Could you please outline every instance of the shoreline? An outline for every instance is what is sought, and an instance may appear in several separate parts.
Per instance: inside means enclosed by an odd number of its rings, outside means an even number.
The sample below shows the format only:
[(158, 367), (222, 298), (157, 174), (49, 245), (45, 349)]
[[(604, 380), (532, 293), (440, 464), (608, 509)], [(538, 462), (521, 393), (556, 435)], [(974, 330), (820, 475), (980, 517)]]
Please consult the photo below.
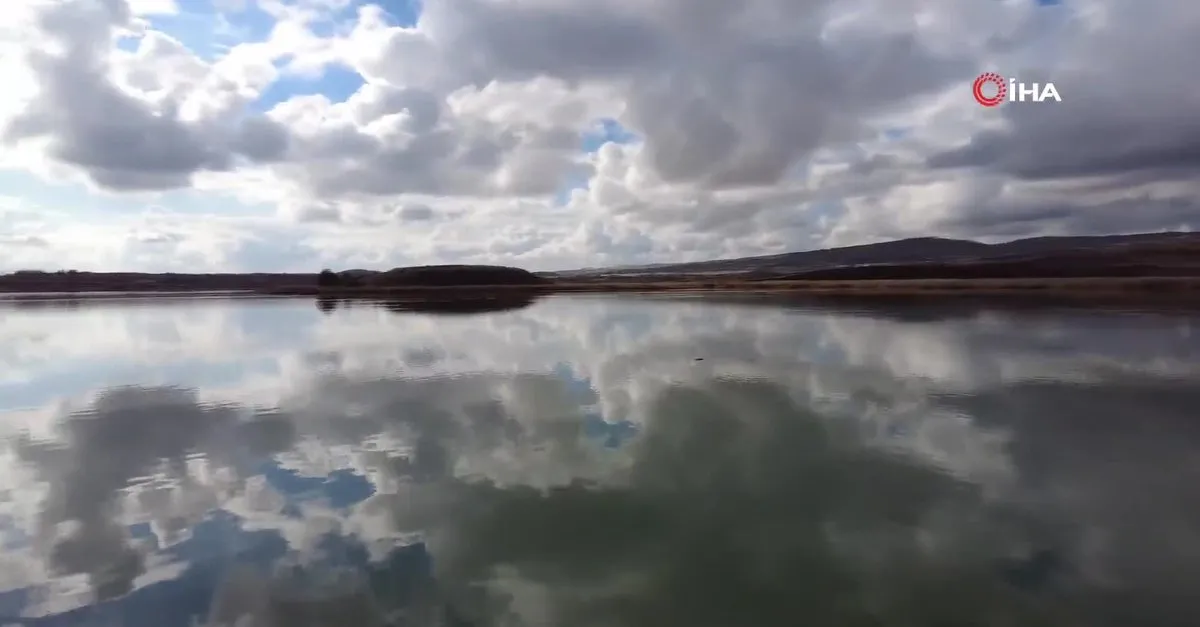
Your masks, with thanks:
[(566, 282), (540, 285), (437, 286), (369, 287), (328, 287), (310, 286), (282, 287), (254, 291), (266, 295), (309, 296), (320, 298), (450, 297), (455, 298), (487, 298), (517, 293), (554, 294), (585, 293), (769, 293), (832, 296), (1013, 296), (1046, 295), (1074, 297), (1119, 296), (1139, 298), (1200, 299), (1200, 277), (1096, 277), (1088, 278), (928, 279), (790, 280), (738, 280), (710, 281), (692, 280), (649, 282), (622, 281)]
[(315, 286), (280, 287), (251, 290), (144, 291), (0, 293), (0, 309), (37, 309), (111, 304), (125, 306), (226, 300), (297, 300), (310, 302), (323, 313), (361, 305), (378, 305), (394, 313), (465, 315), (521, 310), (545, 298), (573, 295), (578, 298), (693, 299), (717, 303), (845, 310), (902, 311), (938, 309), (1051, 311), (1065, 310), (1154, 312), (1173, 315), (1196, 315), (1200, 310), (1200, 277), (1159, 279), (1152, 278), (1034, 279), (861, 280), (852, 282), (808, 281), (728, 281), (718, 284), (677, 281), (659, 283), (605, 282), (582, 284), (482, 286), (468, 287), (429, 286), (397, 288), (319, 288)]
[(133, 289), (91, 290), (74, 292), (63, 290), (0, 292), (0, 301), (59, 300), (84, 300), (114, 298), (276, 297), (306, 297), (321, 300), (373, 299), (440, 302), (477, 301), (570, 294), (755, 294), (835, 299), (939, 299), (988, 298), (1074, 301), (1169, 302), (1200, 302), (1200, 277), (1141, 277), (1027, 278), (997, 279), (867, 279), (845, 280), (675, 280), (652, 282), (626, 281), (590, 281), (511, 285), (353, 287), (325, 287), (313, 285), (274, 286), (224, 290), (141, 290)]
[(550, 282), (533, 285), (339, 287), (308, 285), (246, 287), (233, 289), (140, 289), (134, 288), (90, 289), (74, 292), (63, 289), (35, 289), (19, 292), (0, 292), (0, 300), (73, 300), (115, 298), (208, 298), (301, 297), (320, 299), (383, 299), (440, 301), (459, 300), (487, 300), (559, 294), (602, 294), (615, 293), (648, 294), (670, 293), (683, 294), (773, 294), (820, 298), (1042, 298), (1072, 300), (1115, 299), (1134, 301), (1200, 301), (1200, 276), (1055, 277), (1016, 277), (1009, 279), (865, 279), (843, 280), (723, 280), (605, 281)]

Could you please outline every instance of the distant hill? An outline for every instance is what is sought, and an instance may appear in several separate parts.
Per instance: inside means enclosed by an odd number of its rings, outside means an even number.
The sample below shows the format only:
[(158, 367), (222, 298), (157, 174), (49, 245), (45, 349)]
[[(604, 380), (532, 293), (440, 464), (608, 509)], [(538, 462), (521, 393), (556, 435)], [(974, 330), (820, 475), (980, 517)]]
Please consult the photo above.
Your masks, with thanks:
[(257, 290), (282, 285), (305, 285), (314, 283), (318, 274), (250, 273), (246, 274), (226, 273), (198, 274), (164, 273), (100, 273), (73, 271), (46, 272), (27, 270), (0, 276), (0, 293), (26, 292), (31, 293), (62, 292), (76, 293), (125, 291), (132, 292), (177, 292)]
[(251, 291), (277, 293), (306, 293), (315, 291), (320, 287), (381, 288), (482, 286), (537, 286), (546, 284), (550, 281), (521, 268), (480, 265), (435, 265), (397, 268), (383, 272), (357, 269), (340, 272), (325, 271), (308, 274), (202, 274), (100, 273), (69, 271), (46, 272), (22, 271), (0, 276), (0, 293), (22, 293), (146, 292)]
[(482, 265), (442, 265), (407, 267), (383, 271), (357, 269), (338, 272), (283, 274), (256, 273), (246, 274), (111, 273), (22, 271), (0, 276), (0, 293), (101, 292), (186, 292), (236, 290), (284, 294), (312, 294), (346, 288), (402, 289), (412, 287), (557, 286), (633, 285), (637, 283), (698, 279), (704, 277), (727, 277), (739, 281), (784, 279), (805, 280), (1030, 278), (1071, 277), (1200, 277), (1200, 233), (1156, 233), (1150, 234), (1080, 237), (1039, 237), (994, 244), (962, 240), (927, 237), (856, 246), (733, 259), (636, 267), (591, 269), (536, 274), (520, 268)]
[[(799, 277), (811, 273), (813, 278), (883, 278), (883, 267), (873, 273), (862, 268), (870, 266), (922, 266), (928, 268), (941, 264), (976, 264), (1023, 261), (1027, 265), (1035, 259), (1076, 255), (1071, 259), (1081, 276), (1089, 275), (1088, 262), (1113, 266), (1122, 254), (1145, 254), (1152, 248), (1175, 251), (1171, 262), (1189, 269), (1176, 271), (1200, 274), (1196, 259), (1200, 251), (1200, 234), (1171, 232), (1132, 235), (1027, 238), (998, 244), (987, 244), (973, 241), (931, 237), (915, 238), (872, 244), (761, 256), (686, 263), (620, 268), (592, 269), (542, 274), (562, 280), (573, 278), (633, 277), (696, 275), (732, 275), (764, 278)], [(1146, 262), (1159, 265), (1163, 259)], [(926, 274), (938, 274), (931, 269)]]

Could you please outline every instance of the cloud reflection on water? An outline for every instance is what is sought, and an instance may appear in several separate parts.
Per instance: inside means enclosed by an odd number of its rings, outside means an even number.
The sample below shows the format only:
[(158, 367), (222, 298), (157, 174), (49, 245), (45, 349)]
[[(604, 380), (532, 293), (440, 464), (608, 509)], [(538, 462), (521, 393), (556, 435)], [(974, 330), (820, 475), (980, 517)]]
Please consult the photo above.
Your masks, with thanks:
[[(1192, 458), (1200, 433), (1184, 416), (1200, 394), (1180, 382), (1197, 370), (1195, 320), (1118, 314), (981, 312), (920, 318), (672, 301), (578, 298), (547, 300), (524, 310), (465, 317), (401, 314), (363, 305), (320, 312), (307, 301), (98, 304), (61, 312), (7, 310), (0, 338), (1, 389), (22, 399), (7, 414), (0, 527), (4, 542), (3, 612), (71, 616), (114, 611), (130, 625), (169, 624), (137, 607), (172, 607), (172, 615), (206, 611), (215, 593), (220, 613), (265, 612), (260, 595), (232, 594), (277, 579), (283, 564), (304, 565), (304, 572), (360, 572), (411, 545), (432, 556), (431, 573), (373, 571), (354, 590), (372, 590), (382, 616), (400, 605), (484, 625), (509, 615), (518, 624), (792, 624), (800, 616), (816, 622), (915, 624), (990, 616), (999, 624), (1054, 624), (1072, 606), (1097, 625), (1128, 612), (1159, 625), (1191, 608), (1200, 514), (1185, 496), (1200, 472)], [(120, 596), (99, 609), (78, 606)], [(421, 604), (402, 595), (420, 589)]]

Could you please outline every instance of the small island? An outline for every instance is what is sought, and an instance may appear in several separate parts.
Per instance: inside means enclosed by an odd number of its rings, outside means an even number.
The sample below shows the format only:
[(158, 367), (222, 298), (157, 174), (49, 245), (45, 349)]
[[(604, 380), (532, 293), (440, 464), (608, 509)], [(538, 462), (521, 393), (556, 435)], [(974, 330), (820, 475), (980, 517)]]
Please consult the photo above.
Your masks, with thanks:
[(340, 291), (355, 293), (376, 290), (386, 292), (415, 289), (437, 289), (497, 286), (533, 288), (550, 286), (553, 282), (549, 279), (520, 268), (501, 266), (475, 265), (431, 265), (427, 266), (404, 267), (380, 272), (364, 270), (353, 270), (337, 272), (327, 269), (320, 272), (317, 276), (315, 288), (319, 293), (334, 294)]
[(337, 272), (327, 269), (318, 273), (315, 285), (279, 288), (270, 293), (286, 295), (317, 295), (319, 309), (328, 313), (338, 307), (338, 302), (359, 299), (371, 300), (396, 313), (414, 313), (467, 314), (514, 310), (529, 306), (541, 294), (553, 287), (552, 281), (523, 269), (503, 266), (468, 265), (434, 265), (398, 268), (383, 272), (356, 270)]

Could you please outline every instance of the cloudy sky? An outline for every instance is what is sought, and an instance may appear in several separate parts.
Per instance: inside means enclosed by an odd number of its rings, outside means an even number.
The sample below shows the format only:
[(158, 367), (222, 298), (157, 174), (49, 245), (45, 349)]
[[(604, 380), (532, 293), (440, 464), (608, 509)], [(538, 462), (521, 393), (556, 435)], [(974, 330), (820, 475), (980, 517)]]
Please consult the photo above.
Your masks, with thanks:
[[(538, 269), (702, 259), (868, 242), (914, 235), (1007, 239), (1029, 235), (1189, 229), (1200, 223), (1195, 168), (1200, 151), (1199, 91), (1186, 70), (1200, 53), (1200, 5), (1172, 0), (690, 0), (240, 0), (8, 0), (0, 36), (0, 269), (299, 270), (447, 262), (503, 263)], [(971, 98), (971, 81), (984, 70), (1025, 81), (1054, 81), (1063, 102), (1011, 103), (984, 109)]]

